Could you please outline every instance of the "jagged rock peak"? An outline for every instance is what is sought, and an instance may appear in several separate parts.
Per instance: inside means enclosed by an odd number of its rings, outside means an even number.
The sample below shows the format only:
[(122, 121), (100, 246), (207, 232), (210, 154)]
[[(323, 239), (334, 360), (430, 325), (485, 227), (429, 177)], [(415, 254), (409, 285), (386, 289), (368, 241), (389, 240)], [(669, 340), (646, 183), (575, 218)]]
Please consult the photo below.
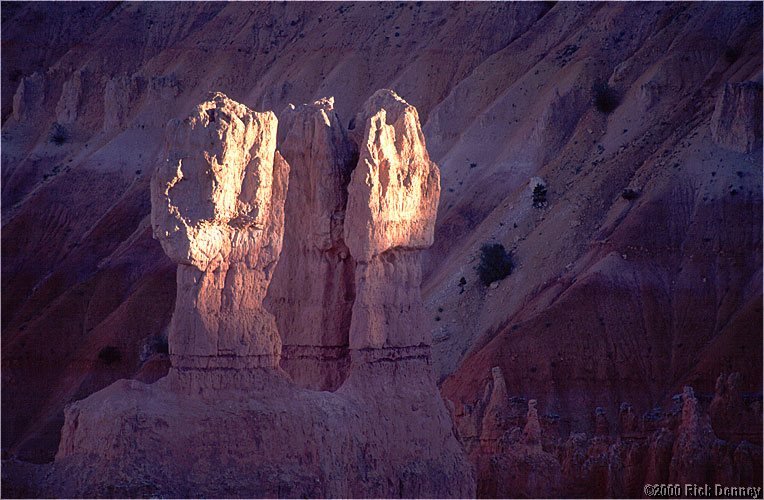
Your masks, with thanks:
[(710, 467), (712, 456), (712, 448), (717, 439), (713, 432), (708, 415), (702, 412), (698, 401), (691, 386), (684, 386), (682, 397), (682, 414), (673, 448), (669, 472), (670, 482), (696, 482), (702, 481)]
[(284, 204), (289, 166), (275, 150), (277, 121), (273, 112), (258, 113), (228, 98), (223, 93), (213, 93), (184, 120), (171, 120), (167, 127), (165, 159), (158, 166), (151, 181), (152, 217), (153, 232), (170, 258), (178, 264), (176, 305), (169, 332), (170, 355), (174, 368), (223, 369), (277, 365), (280, 354), (280, 339), (272, 316), (263, 309), (262, 302), (280, 253), (283, 233)]
[(356, 125), (362, 127), (363, 137), (358, 143), (359, 155), (358, 165), (353, 173), (349, 188), (348, 213), (345, 225), (345, 239), (352, 254), (357, 260), (366, 261), (392, 248), (421, 249), (429, 247), (433, 241), (435, 220), (440, 190), (439, 168), (430, 160), (416, 109), (390, 90), (379, 90), (369, 98), (355, 120)]

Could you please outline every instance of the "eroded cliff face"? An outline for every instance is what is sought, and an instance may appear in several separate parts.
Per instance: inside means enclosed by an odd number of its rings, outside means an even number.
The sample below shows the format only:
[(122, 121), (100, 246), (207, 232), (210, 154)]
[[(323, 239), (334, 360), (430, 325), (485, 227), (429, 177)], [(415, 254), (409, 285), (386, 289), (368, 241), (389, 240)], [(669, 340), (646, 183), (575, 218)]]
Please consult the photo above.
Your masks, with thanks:
[(717, 99), (711, 119), (711, 130), (713, 139), (721, 146), (740, 153), (750, 153), (757, 145), (757, 140), (762, 136), (760, 113), (757, 111), (762, 109), (762, 82), (749, 81), (740, 83), (729, 83), (725, 84)]
[[(288, 496), (457, 496), (474, 496), (475, 477), (467, 457), (453, 433), (452, 421), (435, 383), (428, 342), (422, 340), (421, 316), (408, 316), (406, 324), (391, 322), (397, 313), (384, 300), (365, 304), (372, 315), (388, 320), (370, 323), (351, 315), (349, 341), (352, 362), (343, 384), (334, 393), (301, 388), (279, 366), (281, 345), (272, 315), (262, 309), (262, 300), (278, 258), (282, 239), (289, 166), (275, 150), (276, 118), (270, 113), (256, 113), (218, 93), (197, 107), (190, 117), (168, 125), (166, 158), (160, 162), (152, 181), (152, 227), (164, 250), (178, 265), (178, 292), (169, 335), (170, 373), (153, 384), (123, 380), (67, 407), (62, 437), (54, 464), (26, 484), (29, 490), (51, 495), (98, 496), (113, 492), (121, 495)], [(413, 254), (430, 244), (438, 196), (437, 167), (429, 161), (415, 110), (390, 90), (378, 92), (367, 106), (373, 116), (360, 122), (368, 138), (378, 124), (374, 119), (399, 106), (408, 116), (408, 126), (382, 137), (377, 143), (389, 162), (375, 165), (375, 171), (384, 176), (389, 170), (408, 182), (384, 186), (390, 199), (412, 196), (426, 212), (398, 212), (399, 205), (389, 203), (374, 212), (389, 220), (398, 213), (395, 241), (418, 241), (406, 250)], [(397, 251), (372, 238), (390, 238), (348, 223), (341, 234), (332, 224), (342, 209), (344, 165), (305, 161), (286, 147), (300, 170), (296, 196), (315, 195), (315, 222), (307, 236), (295, 236), (292, 266), (309, 267), (316, 247), (326, 252), (348, 240), (351, 254), (359, 248), (382, 248), (388, 252)], [(400, 266), (417, 279), (399, 283), (394, 280), (401, 273), (356, 277), (355, 290), (405, 288), (395, 307), (421, 311), (419, 260), (394, 259), (386, 266)], [(342, 340), (341, 322), (324, 325), (339, 330), (332, 338), (314, 325), (294, 321), (306, 346), (335, 349)], [(299, 385), (324, 388), (336, 366), (331, 359), (317, 359)], [(292, 123), (329, 125), (330, 100), (303, 107)], [(303, 137), (302, 151), (316, 151), (327, 146), (325, 134), (287, 135), (286, 145)], [(368, 192), (350, 187), (349, 203), (369, 206), (379, 201)], [(331, 304), (333, 277), (316, 273), (324, 285), (305, 292), (326, 291)], [(430, 241), (416, 237), (419, 223), (429, 229)], [(327, 190), (313, 189), (317, 178), (326, 173)], [(360, 267), (371, 256), (357, 253)], [(351, 185), (370, 178), (353, 175)], [(305, 303), (314, 296), (297, 295)], [(413, 151), (406, 145), (420, 139)], [(373, 345), (367, 339), (388, 339)]]

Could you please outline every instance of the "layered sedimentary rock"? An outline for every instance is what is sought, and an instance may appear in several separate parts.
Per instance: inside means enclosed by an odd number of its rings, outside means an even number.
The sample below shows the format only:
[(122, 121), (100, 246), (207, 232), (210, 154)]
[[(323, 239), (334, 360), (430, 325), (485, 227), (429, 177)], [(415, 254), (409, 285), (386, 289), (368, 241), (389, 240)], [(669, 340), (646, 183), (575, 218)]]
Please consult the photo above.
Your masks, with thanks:
[[(152, 184), (152, 226), (165, 251), (178, 265), (178, 297), (169, 333), (170, 374), (151, 385), (124, 379), (68, 407), (56, 462), (29, 486), (35, 494), (54, 496), (117, 496), (378, 497), (462, 497), (474, 495), (474, 475), (464, 452), (453, 433), (452, 422), (436, 387), (426, 340), (412, 315), (407, 324), (391, 322), (395, 313), (384, 300), (398, 299), (392, 307), (422, 308), (418, 280), (403, 282), (403, 294), (380, 295), (378, 304), (367, 303), (373, 316), (388, 320), (366, 325), (376, 329), (353, 344), (361, 346), (344, 383), (334, 393), (297, 387), (278, 367), (280, 344), (273, 317), (262, 308), (262, 299), (277, 261), (281, 240), (288, 167), (275, 150), (276, 120), (271, 113), (257, 113), (216, 93), (185, 120), (169, 124), (166, 160), (158, 166)], [(409, 130), (419, 130), (418, 121), (395, 137), (389, 136), (378, 145), (403, 172), (412, 174), (407, 194), (427, 199), (431, 219), (399, 218), (397, 241), (410, 245), (409, 255), (427, 244), (427, 237), (406, 239), (405, 231), (417, 234), (414, 219), (431, 232), (437, 201), (437, 166), (405, 154)], [(327, 207), (305, 241), (324, 249), (340, 239), (330, 216), (343, 206), (320, 189), (296, 193), (313, 193), (324, 199), (311, 207)], [(417, 259), (397, 259), (396, 250), (384, 247), (394, 258), (379, 267), (402, 266), (402, 271), (376, 277), (382, 290), (393, 291), (397, 274), (420, 275)], [(369, 236), (382, 234), (362, 231), (360, 237), (345, 228), (344, 238), (367, 248), (377, 243)], [(317, 346), (342, 334), (326, 337), (315, 329), (303, 332), (305, 341)], [(358, 189), (354, 203), (370, 206), (378, 200)], [(372, 116), (384, 115), (384, 106), (403, 101), (387, 90), (388, 98)], [(321, 118), (328, 101), (305, 111)], [(361, 280), (354, 286), (374, 290), (373, 283)], [(423, 166), (428, 170), (417, 178), (410, 169)], [(375, 127), (371, 118), (364, 123), (368, 135)], [(379, 256), (357, 253), (368, 262)], [(366, 339), (387, 339), (372, 346)], [(316, 173), (315, 164), (305, 173)], [(401, 184), (388, 189), (402, 191)]]
[(353, 307), (349, 346), (356, 355), (387, 356), (429, 347), (429, 332), (415, 326), (422, 324), (421, 274), (420, 251), (432, 245), (440, 188), (438, 167), (429, 159), (416, 109), (391, 91), (382, 89), (373, 95), (355, 119), (355, 124), (367, 124), (358, 137), (359, 160), (348, 188), (349, 196), (344, 232), (347, 245), (356, 261), (356, 299)]
[(76, 122), (81, 104), (83, 89), (83, 84), (87, 84), (87, 74), (81, 70), (72, 74), (72, 77), (63, 84), (60, 97), (56, 107), (57, 122), (63, 124), (70, 124)]
[(147, 83), (145, 78), (138, 76), (120, 75), (111, 79), (105, 84), (103, 100), (104, 111), (103, 122), (103, 132), (111, 132), (123, 130), (128, 125), (131, 105), (140, 98), (142, 93), (146, 90)]
[(218, 93), (199, 106), (190, 117), (168, 123), (166, 161), (160, 164), (152, 179), (152, 223), (154, 234), (169, 257), (178, 264), (176, 305), (169, 331), (170, 354), (173, 367), (177, 369), (215, 369), (276, 367), (279, 361), (281, 342), (273, 316), (261, 306), (280, 251), (283, 233), (283, 209), (289, 167), (275, 150), (277, 120), (274, 114), (254, 112)]
[(334, 109), (332, 98), (298, 106), (291, 105), (280, 115), (279, 150), (290, 165), (289, 188), (285, 206), (284, 245), (266, 301), (267, 308), (275, 314), (283, 342), (281, 366), (296, 383), (308, 388), (335, 390), (345, 378), (349, 364), (348, 337), (354, 294), (354, 275), (355, 263), (344, 242), (343, 228), (347, 201), (347, 186), (357, 158), (354, 142), (350, 141)]

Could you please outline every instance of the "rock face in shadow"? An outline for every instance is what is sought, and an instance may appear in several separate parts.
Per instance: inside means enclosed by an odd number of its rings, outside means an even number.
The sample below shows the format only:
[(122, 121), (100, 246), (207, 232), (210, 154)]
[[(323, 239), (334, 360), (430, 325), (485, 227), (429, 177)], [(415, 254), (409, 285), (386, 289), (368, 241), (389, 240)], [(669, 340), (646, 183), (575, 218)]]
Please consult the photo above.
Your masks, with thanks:
[(276, 118), (273, 113), (256, 113), (218, 93), (197, 107), (194, 113), (182, 121), (175, 120), (168, 124), (166, 161), (160, 163), (152, 179), (152, 223), (154, 234), (169, 257), (178, 264), (176, 305), (169, 331), (170, 356), (174, 369), (218, 369), (272, 367), (278, 366), (281, 343), (273, 316), (261, 306), (280, 252), (283, 233), (283, 210), (289, 167), (275, 150)]
[[(367, 335), (350, 324), (351, 365), (346, 380), (334, 393), (300, 388), (278, 366), (279, 354), (272, 317), (262, 310), (262, 301), (280, 246), (288, 167), (275, 150), (275, 118), (269, 112), (260, 115), (218, 93), (197, 108), (190, 117), (169, 127), (167, 159), (159, 164), (152, 185), (152, 217), (154, 232), (170, 257), (179, 264), (178, 295), (169, 338), (172, 367), (168, 375), (151, 385), (132, 380), (120, 381), (67, 407), (56, 461), (29, 483), (36, 494), (55, 496), (101, 496), (394, 497), (467, 497), (475, 494), (474, 472), (453, 431), (452, 421), (435, 383), (428, 342), (423, 339), (417, 316), (408, 316), (408, 323), (379, 322), (362, 324), (376, 330)], [(420, 200), (428, 217), (405, 211), (398, 214), (395, 242), (411, 241), (408, 258), (378, 264), (385, 273), (356, 281), (355, 288), (386, 289), (396, 302), (367, 303), (372, 317), (393, 319), (398, 307), (414, 310), (421, 307), (418, 278), (421, 272), (416, 253), (430, 242), (438, 198), (437, 167), (425, 157), (406, 156), (406, 146), (419, 137), (408, 134), (419, 129), (415, 111), (391, 91), (384, 91), (385, 101), (371, 100), (379, 108), (372, 116), (385, 116), (386, 107), (400, 106), (411, 125), (384, 136), (378, 144), (401, 175), (410, 177), (405, 194)], [(382, 233), (356, 231), (345, 225), (344, 237), (350, 248), (384, 248), (390, 256), (398, 252), (371, 240)], [(350, 203), (369, 206), (378, 201), (358, 189), (350, 189)], [(325, 233), (316, 225), (312, 243), (332, 241), (331, 223)], [(322, 347), (326, 339), (316, 331), (305, 333), (305, 341)], [(402, 200), (402, 185), (389, 185), (388, 197)], [(385, 205), (379, 213), (391, 220), (399, 205)], [(364, 122), (367, 138), (378, 124), (371, 118)], [(316, 205), (337, 208), (334, 197)], [(399, 284), (395, 279), (403, 274), (415, 277)], [(379, 257), (358, 252), (359, 260)], [(365, 177), (353, 177), (351, 183), (364, 182)]]
[(312, 389), (335, 390), (345, 379), (349, 365), (348, 338), (353, 302), (355, 297), (354, 282), (355, 262), (344, 242), (343, 228), (347, 203), (347, 189), (351, 172), (357, 161), (356, 146), (348, 137), (335, 112), (333, 99), (323, 99), (313, 103), (287, 107), (280, 117), (279, 150), (291, 167), (288, 192), (285, 207), (284, 245), (266, 301), (267, 308), (274, 313), (283, 343), (281, 366), (299, 385)]
[[(575, 497), (641, 497), (644, 484), (722, 484), (728, 486), (761, 487), (761, 477), (749, 472), (762, 468), (762, 448), (735, 435), (729, 440), (718, 438), (711, 421), (717, 420), (717, 428), (746, 430), (755, 438), (754, 428), (760, 423), (761, 399), (745, 404), (734, 388), (741, 375), (736, 373), (721, 376), (713, 399), (706, 409), (690, 387), (685, 387), (665, 408), (657, 407), (638, 417), (629, 403), (622, 403), (618, 418), (610, 418), (603, 407), (594, 407), (591, 417), (591, 431), (563, 433), (561, 427), (561, 417), (549, 411), (539, 412), (539, 402), (510, 395), (500, 367), (494, 367), (481, 398), (474, 404), (455, 408), (456, 423), (460, 437), (477, 468), (477, 496), (485, 498), (554, 498), (563, 494)], [(738, 422), (722, 421), (727, 417)]]
[(761, 147), (762, 129), (761, 119), (762, 97), (762, 83), (753, 81), (734, 83), (726, 83), (721, 90), (717, 99), (711, 119), (711, 131), (714, 141), (724, 148), (743, 153), (750, 153), (756, 147)]

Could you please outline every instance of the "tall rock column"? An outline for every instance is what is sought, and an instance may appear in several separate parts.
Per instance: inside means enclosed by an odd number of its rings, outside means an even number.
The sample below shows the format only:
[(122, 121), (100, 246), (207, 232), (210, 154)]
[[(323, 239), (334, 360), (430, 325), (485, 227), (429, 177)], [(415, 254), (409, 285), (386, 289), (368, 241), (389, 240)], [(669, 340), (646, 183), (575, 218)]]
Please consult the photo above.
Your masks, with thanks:
[(310, 104), (289, 107), (281, 114), (279, 149), (290, 165), (290, 178), (285, 210), (284, 246), (266, 301), (267, 308), (274, 313), (283, 341), (281, 366), (300, 386), (320, 390), (334, 390), (343, 382), (349, 364), (348, 337), (354, 294), (354, 275), (355, 263), (344, 242), (343, 229), (347, 199), (347, 188), (356, 160), (355, 146), (349, 139), (334, 110), (333, 98), (325, 98)]
[(355, 361), (374, 361), (381, 358), (390, 359), (429, 356), (429, 331), (422, 327), (421, 271), (420, 252), (432, 244), (440, 187), (438, 168), (429, 158), (416, 109), (390, 90), (380, 90), (369, 99), (355, 121), (363, 135), (357, 137), (359, 158), (348, 188), (348, 203), (344, 229), (345, 242), (357, 264), (355, 274), (356, 292), (349, 337), (351, 352)]
[(273, 112), (257, 113), (229, 99), (223, 93), (215, 93), (184, 120), (170, 121), (166, 135), (166, 159), (156, 170), (151, 182), (152, 211), (151, 217), (154, 234), (169, 257), (178, 264), (176, 304), (170, 327), (169, 344), (171, 363), (175, 371), (278, 367), (281, 343), (273, 316), (263, 308), (262, 303), (281, 249), (283, 230), (284, 206), (289, 166), (276, 151), (277, 120)]

